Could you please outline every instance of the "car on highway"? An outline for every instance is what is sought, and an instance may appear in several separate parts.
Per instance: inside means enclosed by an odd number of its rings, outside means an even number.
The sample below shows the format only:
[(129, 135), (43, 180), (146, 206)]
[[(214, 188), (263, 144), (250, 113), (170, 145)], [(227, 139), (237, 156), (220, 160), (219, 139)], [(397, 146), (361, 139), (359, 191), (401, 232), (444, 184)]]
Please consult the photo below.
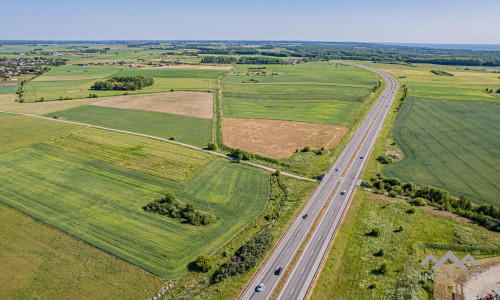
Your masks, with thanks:
[(337, 168), (335, 168), (335, 171), (339, 171), (339, 169)]
[(282, 273), (283, 269), (284, 268), (280, 267), (275, 271), (275, 275), (280, 275)]
[(345, 190), (340, 193), (342, 195), (346, 195), (346, 191)]
[(308, 215), (307, 213), (305, 214), (304, 214), (302, 218), (305, 219), (307, 219)]
[(361, 156), (360, 155), (360, 159), (363, 159), (365, 157)]
[(256, 289), (256, 292), (261, 292), (263, 290), (264, 286), (264, 285), (265, 284), (261, 283), (256, 287), (255, 291)]

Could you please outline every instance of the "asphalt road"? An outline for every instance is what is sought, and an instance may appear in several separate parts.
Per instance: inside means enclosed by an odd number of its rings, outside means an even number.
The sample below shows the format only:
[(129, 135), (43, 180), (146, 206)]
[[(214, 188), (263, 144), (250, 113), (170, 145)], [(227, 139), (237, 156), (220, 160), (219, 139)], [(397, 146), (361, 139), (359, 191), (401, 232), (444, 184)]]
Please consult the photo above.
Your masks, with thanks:
[[(365, 66), (348, 63), (372, 71), (380, 75), (386, 81), (386, 87), (350, 141), (339, 156), (309, 199), (265, 261), (238, 299), (268, 299), (272, 294), (280, 279), (286, 281), (279, 295), (277, 299), (304, 299), (308, 292), (345, 211), (346, 207), (357, 184), (366, 161), (371, 151), (398, 89), (398, 84), (395, 78), (384, 72)], [(288, 266), (310, 232), (314, 221), (318, 218), (317, 225), (295, 266), (287, 278), (281, 278), (286, 274)], [(256, 287), (261, 283), (265, 284), (261, 292), (257, 292)], [(278, 276), (275, 272), (279, 267), (283, 268), (282, 274)], [(321, 210), (328, 202), (327, 209)], [(341, 191), (345, 191), (345, 195), (341, 195)], [(302, 217), (307, 214), (307, 218)]]

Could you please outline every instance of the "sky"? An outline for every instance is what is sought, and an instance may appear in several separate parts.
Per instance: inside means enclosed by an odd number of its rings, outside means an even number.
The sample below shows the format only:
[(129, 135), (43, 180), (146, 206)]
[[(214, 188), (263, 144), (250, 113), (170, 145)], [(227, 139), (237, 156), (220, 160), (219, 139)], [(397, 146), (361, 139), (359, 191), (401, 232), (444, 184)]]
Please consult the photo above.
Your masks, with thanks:
[(367, 42), (462, 44), (500, 44), (500, 0), (311, 0), (307, 1), (285, 0), (254, 0), (250, 1), (228, 0), (175, 0), (143, 0), (139, 1), (123, 0), (64, 0), (25, 0), (21, 1), (2, 1), (0, 8), (2, 12), (0, 31), (0, 40), (291, 40), (314, 41)]

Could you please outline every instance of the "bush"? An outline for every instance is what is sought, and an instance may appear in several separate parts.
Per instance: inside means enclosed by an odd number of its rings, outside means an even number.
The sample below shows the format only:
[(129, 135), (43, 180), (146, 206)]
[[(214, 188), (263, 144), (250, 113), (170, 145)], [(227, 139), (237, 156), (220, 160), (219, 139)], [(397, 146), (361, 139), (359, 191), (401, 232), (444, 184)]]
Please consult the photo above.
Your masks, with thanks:
[(241, 149), (233, 149), (232, 151), (231, 149), (230, 155), (239, 159), (240, 160), (247, 160), (254, 159), (255, 157), (254, 155), (248, 152), (240, 150)]
[(374, 237), (379, 237), (381, 234), (381, 230), (379, 228), (375, 228), (366, 235)]
[(195, 268), (197, 271), (206, 273), (207, 272), (212, 268), (213, 260), (212, 256), (202, 255), (197, 257), (194, 263), (195, 267)]
[(172, 137), (168, 138), (168, 140), (175, 141), (176, 140), (175, 136), (170, 136)]
[(378, 270), (379, 273), (383, 275), (387, 274), (389, 270), (388, 271), (388, 267), (387, 263), (383, 262), (385, 263), (382, 263)]
[(381, 257), (383, 257), (385, 253), (383, 249), (380, 249), (378, 252), (374, 253), (374, 256)]
[(312, 149), (308, 146), (306, 146), (300, 151), (303, 152), (310, 152), (311, 150)]
[(376, 160), (380, 162), (382, 164), (389, 164), (393, 162), (393, 158), (389, 156), (385, 155), (380, 155)]
[(207, 148), (209, 150), (215, 151), (218, 148), (216, 143), (214, 142), (209, 142)]
[(138, 90), (143, 88), (154, 84), (154, 80), (152, 77), (140, 76), (131, 76), (127, 77), (114, 77), (110, 79), (103, 81), (96, 81), (91, 87), (91, 89), (96, 90)]
[(388, 194), (389, 197), (396, 198), (398, 195), (399, 194), (395, 191), (390, 191)]
[(426, 206), (427, 204), (426, 200), (422, 198), (418, 197), (416, 198), (410, 202), (412, 205), (419, 206)]

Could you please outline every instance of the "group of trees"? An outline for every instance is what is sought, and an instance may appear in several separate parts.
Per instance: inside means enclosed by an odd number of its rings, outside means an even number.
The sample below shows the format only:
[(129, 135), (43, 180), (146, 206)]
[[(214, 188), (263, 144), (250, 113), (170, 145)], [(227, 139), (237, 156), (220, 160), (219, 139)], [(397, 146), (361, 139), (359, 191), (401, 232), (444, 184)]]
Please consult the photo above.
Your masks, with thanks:
[(269, 230), (264, 230), (258, 234), (239, 249), (231, 259), (231, 260), (221, 266), (212, 276), (212, 283), (218, 283), (228, 278), (241, 274), (255, 266), (259, 260), (259, 259), (263, 257), (272, 245), (272, 236)]
[(178, 218), (185, 219), (189, 223), (196, 226), (204, 225), (206, 226), (214, 223), (218, 220), (215, 216), (207, 212), (200, 211), (194, 209), (194, 205), (190, 203), (183, 203), (177, 200), (173, 194), (169, 192), (163, 198), (157, 199), (147, 204), (143, 209), (148, 212), (152, 212), (168, 216), (174, 218)]
[(278, 58), (262, 57), (257, 57), (243, 56), (238, 59), (236, 63), (239, 64), (284, 64), (283, 60)]
[(234, 57), (230, 56), (206, 56), (201, 59), (200, 63), (207, 63), (226, 64), (231, 64), (236, 62), (238, 60)]
[(453, 74), (440, 70), (431, 70), (430, 72), (436, 75), (443, 76), (454, 76)]
[(372, 88), (372, 92), (375, 92), (381, 87), (381, 83), (382, 84), (380, 80), (379, 81), (377, 85), (376, 85)]
[(142, 76), (131, 76), (127, 77), (114, 77), (110, 79), (103, 81), (96, 81), (90, 89), (97, 90), (137, 90), (154, 84), (154, 80), (152, 77)]
[(431, 205), (440, 209), (454, 213), (460, 216), (465, 217), (474, 221), (480, 225), (492, 231), (500, 232), (500, 210), (493, 205), (476, 205), (463, 194), (457, 199), (448, 194), (445, 190), (430, 186), (420, 187), (411, 182), (407, 183), (402, 183), (399, 179), (390, 177), (385, 177), (378, 173), (372, 179), (372, 183), (375, 188), (382, 192), (388, 192), (390, 196), (395, 197), (399, 195), (410, 197), (410, 203), (417, 206)]
[(230, 155), (240, 160), (250, 160), (255, 158), (254, 154), (238, 149), (233, 149), (230, 151)]
[(396, 109), (396, 111), (399, 111), (403, 106), (406, 100), (408, 92), (408, 89), (405, 83), (404, 85), (403, 83), (402, 88), (402, 95), (400, 99), (399, 98), (399, 103)]

